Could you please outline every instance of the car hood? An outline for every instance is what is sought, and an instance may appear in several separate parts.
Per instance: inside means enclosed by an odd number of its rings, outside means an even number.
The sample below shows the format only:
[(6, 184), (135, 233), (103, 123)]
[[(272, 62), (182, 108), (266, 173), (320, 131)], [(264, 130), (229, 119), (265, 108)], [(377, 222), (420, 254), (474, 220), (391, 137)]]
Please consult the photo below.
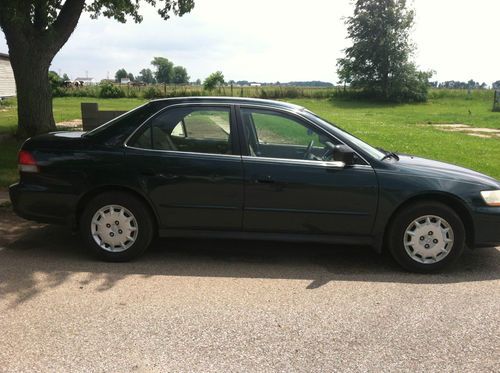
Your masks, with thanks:
[(480, 185), (486, 185), (495, 188), (500, 188), (500, 182), (491, 177), (469, 169), (451, 164), (443, 162), (427, 159), (409, 155), (398, 154), (400, 160), (394, 164), (400, 169), (415, 173), (421, 176), (444, 178), (448, 178), (460, 182), (474, 183)]

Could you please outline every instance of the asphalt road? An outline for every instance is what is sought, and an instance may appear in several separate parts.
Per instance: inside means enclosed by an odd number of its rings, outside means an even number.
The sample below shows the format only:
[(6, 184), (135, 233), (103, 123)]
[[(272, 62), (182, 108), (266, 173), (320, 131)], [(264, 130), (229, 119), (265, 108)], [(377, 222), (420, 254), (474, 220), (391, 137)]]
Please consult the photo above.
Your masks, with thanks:
[(439, 275), (417, 275), (403, 272), (388, 258), (379, 256), (366, 248), (331, 247), (326, 245), (236, 241), (186, 240), (161, 240), (141, 259), (131, 263), (113, 264), (98, 262), (88, 257), (77, 236), (60, 227), (42, 226), (21, 221), (5, 208), (0, 208), (0, 371), (109, 372), (246, 372), (341, 371), (500, 372), (500, 247), (467, 252), (455, 266)]

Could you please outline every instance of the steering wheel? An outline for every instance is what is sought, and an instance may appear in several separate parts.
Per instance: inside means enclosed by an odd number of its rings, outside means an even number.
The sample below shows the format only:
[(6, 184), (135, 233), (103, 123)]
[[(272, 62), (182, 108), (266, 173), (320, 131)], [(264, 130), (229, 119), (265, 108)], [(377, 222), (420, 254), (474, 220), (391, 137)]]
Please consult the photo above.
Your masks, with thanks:
[(311, 156), (313, 146), (314, 144), (314, 140), (311, 140), (307, 147), (305, 152), (304, 155), (304, 159), (310, 159), (310, 154)]
[(325, 144), (325, 152), (322, 156), (322, 160), (325, 161), (330, 161), (332, 156), (333, 156), (335, 149), (335, 145), (328, 141)]

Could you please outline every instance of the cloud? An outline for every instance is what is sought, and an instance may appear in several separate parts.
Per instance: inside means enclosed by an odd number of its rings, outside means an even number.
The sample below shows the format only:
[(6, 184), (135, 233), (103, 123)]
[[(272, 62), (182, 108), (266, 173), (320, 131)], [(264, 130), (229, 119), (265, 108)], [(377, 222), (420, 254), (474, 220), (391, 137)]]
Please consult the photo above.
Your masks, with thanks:
[[(315, 80), (336, 81), (335, 60), (342, 56), (342, 49), (348, 46), (343, 18), (353, 13), (350, 0), (318, 0), (306, 2), (295, 0), (255, 0), (251, 1), (217, 0), (197, 0), (195, 8), (190, 14), (164, 21), (158, 16), (155, 9), (147, 5), (142, 8), (143, 22), (137, 25), (131, 21), (125, 24), (103, 18), (92, 20), (84, 14), (74, 34), (53, 61), (52, 68), (74, 77), (88, 74), (98, 79), (114, 76), (115, 71), (122, 67), (135, 74), (147, 67), (154, 56), (163, 56), (187, 68), (192, 79), (203, 78), (215, 70), (222, 70), (227, 79), (266, 81)], [(496, 17), (500, 12), (500, 2), (496, 0), (479, 0), (473, 3), (453, 0), (416, 0), (417, 19), (413, 38), (417, 45), (416, 61), (423, 68), (436, 70), (438, 80), (458, 79), (467, 80), (471, 78), (488, 82), (500, 79), (500, 72), (497, 67), (500, 57), (493, 40), (496, 33)], [(6, 51), (6, 44), (0, 40), (0, 51)]]

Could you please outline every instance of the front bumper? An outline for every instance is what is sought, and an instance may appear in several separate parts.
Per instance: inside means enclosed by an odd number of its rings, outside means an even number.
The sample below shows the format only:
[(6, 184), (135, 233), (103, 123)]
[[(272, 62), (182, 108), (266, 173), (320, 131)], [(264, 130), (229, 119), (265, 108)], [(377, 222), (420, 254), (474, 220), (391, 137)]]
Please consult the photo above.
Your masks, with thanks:
[(483, 247), (500, 246), (500, 207), (479, 207), (473, 212), (474, 230), (474, 247)]

